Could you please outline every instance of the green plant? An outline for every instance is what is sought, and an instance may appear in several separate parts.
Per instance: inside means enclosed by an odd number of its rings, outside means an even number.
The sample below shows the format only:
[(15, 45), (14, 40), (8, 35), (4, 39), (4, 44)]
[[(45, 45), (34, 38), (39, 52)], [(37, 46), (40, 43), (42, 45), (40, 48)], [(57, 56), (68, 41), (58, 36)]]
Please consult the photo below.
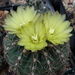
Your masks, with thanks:
[(67, 59), (68, 55), (68, 52), (66, 47), (66, 43), (63, 45), (55, 46), (52, 44), (51, 44), (47, 47), (44, 49), (43, 50), (34, 52), (28, 51), (25, 50), (24, 47), (17, 45), (18, 40), (19, 40), (17, 36), (13, 34), (9, 35), (11, 34), (7, 34), (5, 38), (4, 39), (4, 48), (5, 58), (8, 63), (11, 67), (13, 71), (18, 73), (18, 75), (48, 75), (52, 74), (53, 75), (58, 74), (58, 71), (62, 70), (62, 72), (65, 68), (67, 63), (68, 57)]
[[(17, 12), (17, 14), (15, 11), (11, 11), (10, 16), (9, 14), (5, 20), (5, 25), (2, 27), (6, 28), (4, 29), (11, 32), (7, 32), (6, 36), (3, 41), (4, 51), (5, 58), (8, 63), (14, 72), (18, 74), (19, 75), (62, 75), (66, 68), (66, 64), (69, 64), (67, 63), (68, 57), (68, 53), (66, 43), (63, 43), (68, 41), (70, 36), (72, 36), (73, 35), (69, 33), (72, 31), (72, 27), (70, 27), (70, 22), (68, 21), (64, 21), (65, 19), (65, 15), (62, 15), (57, 12), (56, 12), (52, 15), (50, 11), (46, 12), (37, 12), (39, 10), (36, 8), (37, 7), (33, 5), (35, 8), (27, 6), (24, 10), (22, 7), (18, 7)], [(37, 9), (37, 11), (33, 10), (36, 9)], [(40, 10), (41, 11), (43, 11), (40, 9), (39, 7)], [(21, 13), (22, 11), (22, 15)], [(38, 7), (40, 6), (37, 6)]]

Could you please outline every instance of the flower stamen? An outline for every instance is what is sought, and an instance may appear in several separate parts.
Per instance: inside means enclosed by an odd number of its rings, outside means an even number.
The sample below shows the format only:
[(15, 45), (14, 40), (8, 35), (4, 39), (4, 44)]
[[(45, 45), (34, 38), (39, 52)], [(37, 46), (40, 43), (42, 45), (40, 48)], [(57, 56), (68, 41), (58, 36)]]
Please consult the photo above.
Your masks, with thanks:
[(25, 25), (25, 22), (23, 22), (19, 25), (21, 26)]
[(50, 27), (49, 33), (52, 35), (54, 33), (55, 29), (51, 28)]
[(38, 42), (38, 38), (37, 34), (33, 34), (35, 35), (31, 35), (31, 36), (33, 43), (37, 43)]

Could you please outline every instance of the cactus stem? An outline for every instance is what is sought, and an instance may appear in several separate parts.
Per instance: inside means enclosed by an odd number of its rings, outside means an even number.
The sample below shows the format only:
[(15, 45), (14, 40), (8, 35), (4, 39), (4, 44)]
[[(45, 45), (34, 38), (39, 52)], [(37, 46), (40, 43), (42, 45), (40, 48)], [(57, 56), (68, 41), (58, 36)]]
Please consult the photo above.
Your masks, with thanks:
[(38, 51), (32, 52), (25, 49), (24, 48), (24, 47), (17, 45), (17, 42), (19, 38), (15, 35), (9, 34), (11, 35), (7, 34), (8, 35), (7, 39), (5, 36), (4, 41), (4, 50), (5, 48), (4, 53), (4, 57), (13, 70), (13, 71), (19, 75), (57, 75), (58, 71), (63, 70), (65, 69), (62, 69), (66, 67), (63, 65), (67, 64), (64, 62), (67, 60), (67, 56), (69, 56), (65, 53), (67, 52), (66, 46), (62, 45), (58, 45), (56, 46), (52, 44), (48, 44), (51, 46), (46, 47), (40, 51)]

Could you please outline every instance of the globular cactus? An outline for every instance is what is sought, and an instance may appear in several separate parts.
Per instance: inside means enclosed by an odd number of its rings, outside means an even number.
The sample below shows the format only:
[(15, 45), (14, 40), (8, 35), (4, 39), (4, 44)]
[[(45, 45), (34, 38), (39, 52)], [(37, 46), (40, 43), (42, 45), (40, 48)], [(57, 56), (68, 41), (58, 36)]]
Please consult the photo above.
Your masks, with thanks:
[(4, 28), (1, 26), (4, 24), (0, 23), (0, 35), (1, 37), (4, 31)]
[[(64, 21), (65, 19), (65, 15), (62, 15), (57, 12), (56, 12), (52, 15), (50, 11), (46, 12), (41, 12), (39, 13), (37, 8), (34, 6), (35, 7), (31, 7), (27, 6), (24, 10), (21, 6), (17, 8), (17, 12), (13, 11), (10, 12), (11, 15), (8, 15), (5, 20), (5, 25), (3, 27), (8, 31), (3, 41), (4, 52), (4, 56), (7, 62), (10, 66), (13, 71), (19, 75), (62, 75), (64, 73), (66, 66), (68, 58), (68, 50), (66, 46), (66, 42), (68, 41), (70, 36), (73, 36), (69, 33), (72, 31), (72, 27), (70, 27), (70, 22), (68, 21)], [(40, 11), (42, 10), (39, 7)], [(36, 11), (34, 10), (37, 9)]]
[(38, 12), (43, 13), (47, 12), (48, 10), (45, 6), (45, 2), (44, 4), (43, 0), (25, 0), (27, 1), (23, 4), (26, 8), (27, 5), (32, 6), (36, 7), (34, 8), (37, 9)]
[(11, 34), (7, 34), (5, 38), (4, 39), (4, 48), (5, 58), (8, 63), (11, 67), (14, 72), (17, 72), (18, 75), (52, 75), (50, 74), (55, 75), (59, 74), (58, 75), (61, 73), (57, 73), (62, 70), (61, 74), (64, 71), (67, 63), (68, 57), (67, 59), (68, 55), (68, 52), (66, 47), (66, 43), (63, 45), (55, 46), (51, 44), (47, 47), (44, 49), (43, 50), (34, 52), (28, 51), (25, 50), (24, 47), (17, 45), (18, 40), (19, 40), (17, 36), (13, 34), (9, 35)]

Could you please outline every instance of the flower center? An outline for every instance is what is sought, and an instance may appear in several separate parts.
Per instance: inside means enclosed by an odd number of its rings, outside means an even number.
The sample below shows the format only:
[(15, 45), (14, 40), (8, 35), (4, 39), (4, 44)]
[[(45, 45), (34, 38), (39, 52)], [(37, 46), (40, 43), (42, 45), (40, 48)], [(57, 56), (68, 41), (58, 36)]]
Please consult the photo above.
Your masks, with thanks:
[(54, 33), (55, 29), (51, 28), (50, 27), (49, 33), (52, 35)]
[(25, 25), (25, 22), (23, 22), (19, 25), (21, 26)]
[(37, 43), (38, 42), (38, 38), (37, 34), (33, 34), (35, 35), (31, 35), (31, 38), (33, 43)]

